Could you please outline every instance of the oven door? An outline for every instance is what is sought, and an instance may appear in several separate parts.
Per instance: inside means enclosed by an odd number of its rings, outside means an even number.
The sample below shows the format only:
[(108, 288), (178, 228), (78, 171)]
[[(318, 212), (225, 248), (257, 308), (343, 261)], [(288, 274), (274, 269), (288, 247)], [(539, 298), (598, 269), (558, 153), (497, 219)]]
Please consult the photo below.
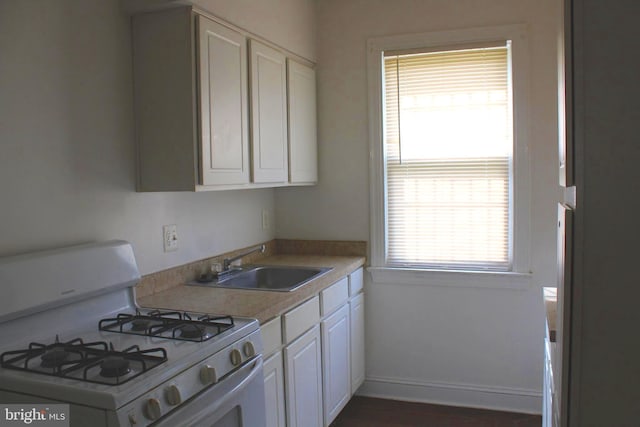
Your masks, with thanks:
[(153, 426), (162, 427), (188, 426), (199, 427), (265, 427), (265, 403), (262, 355), (260, 355), (244, 365), (238, 370), (186, 402), (178, 408), (159, 420)]

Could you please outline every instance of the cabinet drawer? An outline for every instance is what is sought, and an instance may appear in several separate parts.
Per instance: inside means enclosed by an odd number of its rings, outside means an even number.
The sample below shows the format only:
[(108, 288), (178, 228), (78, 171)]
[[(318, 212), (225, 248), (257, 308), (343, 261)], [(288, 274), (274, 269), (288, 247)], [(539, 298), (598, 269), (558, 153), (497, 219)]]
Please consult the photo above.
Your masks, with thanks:
[(321, 292), (321, 298), (322, 316), (327, 315), (347, 301), (349, 296), (348, 287), (348, 278), (344, 277), (334, 284)]
[(282, 335), (281, 318), (277, 317), (261, 326), (261, 331), (263, 339), (264, 347), (264, 356), (267, 357), (279, 349), (282, 344)]
[(286, 344), (290, 342), (319, 322), (319, 297), (316, 296), (294, 309), (283, 315), (284, 323), (284, 335)]
[(349, 275), (349, 296), (353, 296), (357, 294), (362, 291), (363, 287), (363, 269), (362, 267)]

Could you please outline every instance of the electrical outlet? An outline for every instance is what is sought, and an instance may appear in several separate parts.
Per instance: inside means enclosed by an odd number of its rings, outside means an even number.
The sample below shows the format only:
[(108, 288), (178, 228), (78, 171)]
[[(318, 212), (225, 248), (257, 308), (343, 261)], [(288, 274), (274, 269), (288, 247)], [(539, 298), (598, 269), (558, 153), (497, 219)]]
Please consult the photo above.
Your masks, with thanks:
[(270, 225), (269, 222), (269, 212), (267, 209), (263, 209), (262, 212), (262, 229), (264, 230), (268, 230)]
[(178, 251), (178, 244), (177, 225), (173, 224), (171, 225), (167, 225), (163, 226), (163, 243), (165, 252)]

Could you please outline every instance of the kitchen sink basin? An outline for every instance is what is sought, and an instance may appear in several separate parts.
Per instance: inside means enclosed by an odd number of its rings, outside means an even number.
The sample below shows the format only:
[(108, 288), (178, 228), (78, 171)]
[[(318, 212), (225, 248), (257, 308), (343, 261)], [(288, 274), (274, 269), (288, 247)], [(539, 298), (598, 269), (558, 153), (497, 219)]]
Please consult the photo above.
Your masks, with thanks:
[(194, 285), (228, 288), (248, 289), (274, 291), (287, 292), (295, 290), (331, 270), (331, 268), (315, 267), (267, 266), (266, 265), (244, 267), (239, 271), (232, 271), (226, 277), (206, 283), (200, 282), (190, 282)]

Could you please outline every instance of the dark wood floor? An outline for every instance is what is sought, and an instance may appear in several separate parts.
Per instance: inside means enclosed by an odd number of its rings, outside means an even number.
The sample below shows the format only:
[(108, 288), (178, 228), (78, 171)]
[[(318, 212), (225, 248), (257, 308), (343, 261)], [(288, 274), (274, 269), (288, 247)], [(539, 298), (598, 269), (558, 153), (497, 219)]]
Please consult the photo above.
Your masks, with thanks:
[(540, 427), (542, 423), (541, 416), (477, 409), (455, 407), (398, 401), (354, 396), (330, 427)]

